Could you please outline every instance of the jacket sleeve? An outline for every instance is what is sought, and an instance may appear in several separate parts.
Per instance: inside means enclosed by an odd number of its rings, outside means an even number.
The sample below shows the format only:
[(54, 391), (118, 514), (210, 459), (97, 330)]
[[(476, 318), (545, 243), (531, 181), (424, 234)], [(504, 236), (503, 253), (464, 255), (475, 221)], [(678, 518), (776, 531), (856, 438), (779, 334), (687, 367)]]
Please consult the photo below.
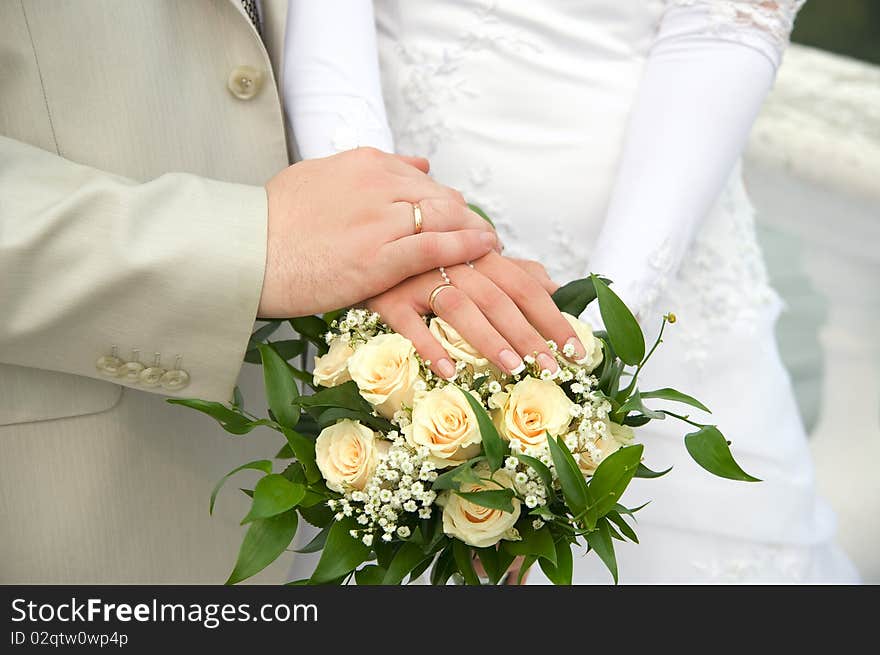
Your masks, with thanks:
[(230, 399), (258, 306), (265, 266), (267, 207), (265, 189), (210, 180), (187, 174), (167, 174), (143, 184), (83, 166), (20, 142), (0, 136), (0, 362), (106, 379), (150, 392), (223, 401)]

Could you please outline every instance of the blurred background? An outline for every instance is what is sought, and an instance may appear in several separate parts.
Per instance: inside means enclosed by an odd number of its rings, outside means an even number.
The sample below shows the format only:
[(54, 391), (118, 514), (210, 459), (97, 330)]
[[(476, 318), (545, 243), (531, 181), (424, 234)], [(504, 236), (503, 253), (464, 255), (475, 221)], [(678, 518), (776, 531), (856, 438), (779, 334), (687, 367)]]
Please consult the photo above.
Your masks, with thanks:
[(880, 584), (880, 480), (876, 462), (880, 461), (880, 236), (880, 2), (876, 0), (809, 0), (797, 18), (793, 38), (774, 91), (754, 129), (745, 163), (746, 182), (756, 207), (758, 228), (773, 283), (788, 306), (778, 325), (778, 339), (784, 360), (790, 372), (805, 423), (809, 431), (820, 490), (837, 511), (841, 542), (858, 566), (865, 582)]

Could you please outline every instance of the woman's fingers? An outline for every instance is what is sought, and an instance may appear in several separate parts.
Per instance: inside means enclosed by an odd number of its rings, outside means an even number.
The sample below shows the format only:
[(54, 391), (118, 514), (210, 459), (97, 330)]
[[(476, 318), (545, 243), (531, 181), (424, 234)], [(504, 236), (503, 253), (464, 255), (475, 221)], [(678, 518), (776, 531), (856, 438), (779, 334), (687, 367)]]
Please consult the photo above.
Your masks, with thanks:
[(444, 379), (450, 380), (454, 378), (456, 373), (455, 365), (445, 350), (430, 332), (422, 317), (416, 309), (402, 298), (380, 298), (366, 303), (369, 309), (380, 314), (385, 322), (390, 327), (396, 332), (410, 340), (423, 360), (430, 361), (430, 367), (435, 374)]
[(553, 302), (547, 289), (534, 277), (514, 263), (494, 253), (490, 254), (475, 263), (476, 269), (494, 282), (503, 292), (507, 294), (522, 312), (526, 318), (544, 338), (554, 341), (563, 353), (567, 344), (571, 344), (573, 351), (572, 360), (577, 361), (585, 357), (586, 353), (584, 346), (576, 335), (572, 327)]
[[(501, 369), (511, 374), (517, 374), (523, 370), (524, 362), (509, 343), (494, 327), (470, 297), (464, 292), (454, 286), (448, 286), (434, 296), (433, 307), (435, 314), (445, 320), (457, 330), (461, 336), (479, 352)], [(432, 293), (429, 289), (428, 296)]]
[(544, 266), (537, 261), (524, 259), (512, 258), (508, 259), (534, 278), (551, 295), (560, 288), (560, 285), (551, 279)]
[(394, 157), (406, 164), (417, 169), (423, 173), (428, 173), (430, 169), (429, 160), (425, 158), (412, 156), (400, 155), (395, 154)]
[[(545, 340), (527, 319), (511, 298), (492, 281), (474, 268), (463, 264), (446, 270), (450, 280), (465, 294), (470, 298), (501, 336), (510, 344), (520, 356), (534, 356), (541, 369), (555, 373), (558, 369), (558, 365)], [(478, 351), (480, 347), (465, 337)], [(459, 329), (460, 334), (466, 335)]]

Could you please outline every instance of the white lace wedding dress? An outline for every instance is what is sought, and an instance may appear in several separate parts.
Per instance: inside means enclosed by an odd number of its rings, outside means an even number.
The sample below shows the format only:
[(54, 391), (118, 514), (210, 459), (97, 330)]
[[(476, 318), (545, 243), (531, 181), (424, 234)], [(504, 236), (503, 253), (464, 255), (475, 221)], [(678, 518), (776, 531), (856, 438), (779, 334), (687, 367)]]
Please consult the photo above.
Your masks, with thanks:
[[(719, 425), (744, 469), (764, 481), (751, 484), (714, 478), (690, 460), (682, 441), (686, 426), (669, 421), (652, 423), (639, 432), (651, 469), (675, 468), (662, 479), (635, 481), (624, 500), (630, 507), (653, 500), (637, 517), (641, 545), (616, 543), (622, 582), (854, 582), (857, 574), (834, 542), (835, 518), (815, 492), (807, 441), (774, 340), (774, 323), (782, 305), (768, 282), (755, 234), (752, 210), (736, 162), (755, 114), (773, 77), (800, 1), (616, 0), (524, 0), (424, 2), (379, 0), (375, 4), (384, 98), (397, 152), (430, 157), (433, 175), (482, 207), (494, 218), (508, 255), (540, 260), (560, 283), (596, 271), (614, 279), (620, 294), (637, 310), (647, 333), (655, 332), (663, 312), (674, 311), (678, 318), (639, 383), (642, 389), (671, 386), (700, 397), (714, 412), (694, 419)], [(324, 90), (335, 110), (323, 113), (323, 126), (300, 130), (303, 144), (314, 137), (338, 149), (359, 145), (390, 147), (380, 100)], [(593, 554), (575, 560), (575, 583), (608, 582), (611, 578)], [(288, 102), (312, 108), (301, 89), (288, 94)], [(547, 582), (536, 566), (528, 582)]]

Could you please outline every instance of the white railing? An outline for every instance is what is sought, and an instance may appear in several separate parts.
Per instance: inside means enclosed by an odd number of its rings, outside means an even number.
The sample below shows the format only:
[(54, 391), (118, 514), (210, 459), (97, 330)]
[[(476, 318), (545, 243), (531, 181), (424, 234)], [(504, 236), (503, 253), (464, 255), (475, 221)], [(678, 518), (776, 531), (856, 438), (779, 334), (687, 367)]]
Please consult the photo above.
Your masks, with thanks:
[(806, 47), (794, 46), (788, 52), (774, 91), (754, 129), (745, 163), (746, 182), (757, 209), (760, 235), (774, 284), (787, 301), (788, 311), (780, 321), (778, 335), (783, 356), (789, 366), (811, 437), (820, 489), (838, 513), (841, 542), (856, 562), (866, 582), (880, 583), (880, 468), (880, 221), (880, 67)]

